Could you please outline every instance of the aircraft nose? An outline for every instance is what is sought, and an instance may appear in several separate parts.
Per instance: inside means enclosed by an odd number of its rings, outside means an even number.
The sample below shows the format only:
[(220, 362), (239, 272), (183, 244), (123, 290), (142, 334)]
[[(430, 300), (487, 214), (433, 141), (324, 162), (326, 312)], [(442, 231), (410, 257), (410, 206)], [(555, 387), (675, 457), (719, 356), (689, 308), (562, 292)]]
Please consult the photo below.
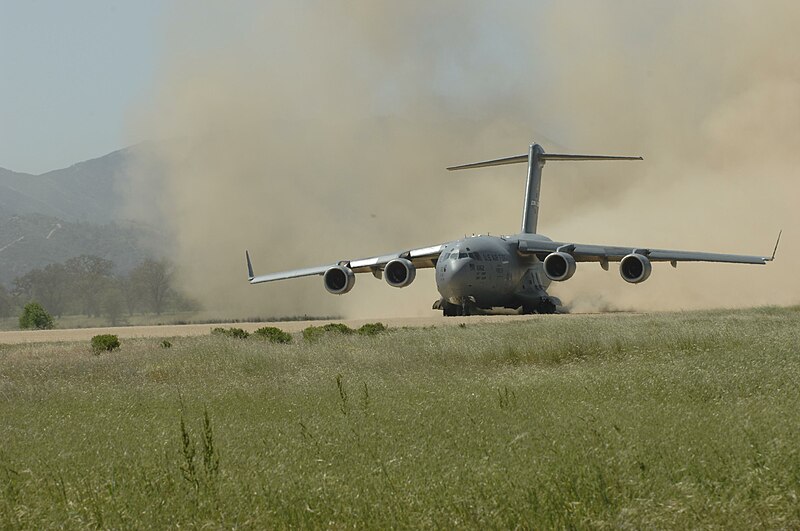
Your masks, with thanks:
[(471, 278), (470, 259), (461, 259), (448, 265), (444, 274), (445, 283), (449, 292), (455, 294), (460, 293), (467, 285)]
[(448, 265), (447, 269), (448, 277), (450, 278), (454, 278), (463, 274), (463, 272), (467, 270), (467, 260), (464, 259), (455, 261)]

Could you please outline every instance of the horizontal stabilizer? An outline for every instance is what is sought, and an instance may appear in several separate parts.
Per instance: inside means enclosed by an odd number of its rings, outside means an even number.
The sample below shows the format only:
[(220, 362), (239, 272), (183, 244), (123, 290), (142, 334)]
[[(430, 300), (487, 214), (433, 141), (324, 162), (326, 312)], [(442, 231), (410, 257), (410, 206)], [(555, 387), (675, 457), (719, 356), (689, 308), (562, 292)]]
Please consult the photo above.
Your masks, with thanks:
[[(642, 156), (620, 156), (598, 155), (560, 154), (540, 153), (537, 159), (547, 161), (583, 161), (606, 160), (643, 160)], [(455, 170), (468, 169), (528, 162), (529, 155), (525, 154), (467, 164), (448, 167), (447, 170)]]
[(575, 161), (609, 160), (643, 160), (643, 157), (639, 156), (619, 156), (597, 155), (583, 155), (561, 154), (555, 154), (543, 153), (539, 159), (548, 160)]
[(455, 170), (495, 166), (505, 165), (526, 162), (528, 161), (528, 155), (521, 155), (508, 157), (473, 163), (448, 167), (447, 170)]

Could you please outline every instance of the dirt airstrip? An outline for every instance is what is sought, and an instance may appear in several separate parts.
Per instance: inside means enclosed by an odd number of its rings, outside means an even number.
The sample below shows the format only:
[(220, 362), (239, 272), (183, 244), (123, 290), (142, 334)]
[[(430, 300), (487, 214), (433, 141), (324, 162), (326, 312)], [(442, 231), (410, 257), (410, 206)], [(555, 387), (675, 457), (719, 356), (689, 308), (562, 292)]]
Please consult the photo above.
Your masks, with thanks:
[(553, 318), (553, 316), (521, 315), (489, 315), (485, 316), (455, 317), (445, 318), (441, 316), (351, 320), (311, 321), (256, 322), (240, 323), (136, 326), (43, 330), (7, 331), (0, 332), (0, 344), (83, 341), (99, 334), (115, 334), (120, 338), (177, 337), (208, 335), (213, 327), (237, 327), (251, 332), (263, 326), (274, 326), (291, 333), (298, 332), (309, 326), (320, 326), (330, 322), (343, 323), (354, 329), (368, 322), (381, 322), (392, 328), (406, 327), (449, 326), (465, 323), (472, 324), (515, 321), (546, 318)]

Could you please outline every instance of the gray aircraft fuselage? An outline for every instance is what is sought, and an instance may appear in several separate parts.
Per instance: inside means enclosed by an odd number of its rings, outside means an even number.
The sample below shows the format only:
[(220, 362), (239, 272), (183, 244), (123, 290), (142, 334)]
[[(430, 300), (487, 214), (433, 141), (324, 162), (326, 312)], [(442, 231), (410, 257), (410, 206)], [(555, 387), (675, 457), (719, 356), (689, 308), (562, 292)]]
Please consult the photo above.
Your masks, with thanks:
[(544, 272), (542, 262), (534, 255), (523, 256), (518, 253), (520, 237), (526, 240), (551, 241), (542, 235), (525, 234), (512, 236), (479, 236), (469, 237), (446, 244), (436, 263), (436, 280), (437, 288), (442, 297), (443, 310), (453, 312), (463, 312), (465, 308), (490, 309), (496, 307), (514, 309), (522, 307), (546, 313), (553, 312), (560, 303), (557, 298), (549, 296), (546, 291), (551, 282)]

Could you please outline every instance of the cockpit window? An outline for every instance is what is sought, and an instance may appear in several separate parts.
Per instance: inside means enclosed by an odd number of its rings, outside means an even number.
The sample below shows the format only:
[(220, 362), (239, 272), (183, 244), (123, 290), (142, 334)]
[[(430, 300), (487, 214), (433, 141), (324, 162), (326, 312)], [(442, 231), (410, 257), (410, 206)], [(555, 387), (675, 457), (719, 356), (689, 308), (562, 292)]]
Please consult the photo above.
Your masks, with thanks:
[(469, 258), (476, 259), (480, 259), (478, 253), (472, 252), (466, 252), (453, 251), (446, 257), (453, 260), (460, 259), (464, 259)]

